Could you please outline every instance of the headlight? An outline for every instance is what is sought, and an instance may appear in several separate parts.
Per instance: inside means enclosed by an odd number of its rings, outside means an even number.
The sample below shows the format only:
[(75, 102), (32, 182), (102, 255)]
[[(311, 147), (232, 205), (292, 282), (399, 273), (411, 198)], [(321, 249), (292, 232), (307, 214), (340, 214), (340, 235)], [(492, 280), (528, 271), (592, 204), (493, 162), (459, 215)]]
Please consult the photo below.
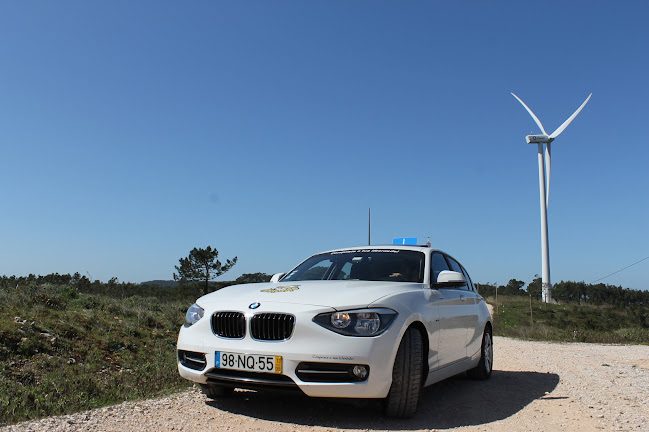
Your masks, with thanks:
[(349, 313), (337, 312), (332, 314), (330, 319), (331, 323), (335, 328), (340, 329), (348, 328), (352, 321), (352, 319)]
[(390, 309), (376, 308), (378, 309), (368, 309), (325, 313), (317, 315), (312, 321), (330, 330), (343, 335), (350, 336), (376, 336), (382, 333), (387, 329), (397, 316), (396, 312)]
[(186, 314), (184, 324), (185, 327), (189, 327), (199, 321), (204, 315), (204, 309), (197, 305), (198, 304), (194, 304), (190, 306)]

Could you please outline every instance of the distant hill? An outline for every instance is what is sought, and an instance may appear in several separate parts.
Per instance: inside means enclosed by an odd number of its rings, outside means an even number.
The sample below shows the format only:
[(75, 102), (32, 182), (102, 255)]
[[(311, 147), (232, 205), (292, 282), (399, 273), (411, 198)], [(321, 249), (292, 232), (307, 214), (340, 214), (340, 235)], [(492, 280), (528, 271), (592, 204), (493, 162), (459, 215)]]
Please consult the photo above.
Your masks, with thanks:
[(153, 281), (148, 281), (142, 282), (138, 285), (150, 285), (164, 287), (173, 287), (178, 286), (179, 282), (172, 280), (151, 280)]
[[(144, 287), (170, 288), (174, 288), (180, 286), (180, 284), (178, 281), (170, 280), (153, 280), (139, 283), (138, 285)], [(229, 285), (233, 285), (236, 283), (232, 281), (210, 281), (209, 283), (211, 290), (217, 290)], [(195, 286), (198, 284), (202, 286), (202, 283), (198, 282), (188, 282), (186, 286)]]
[[(230, 285), (246, 283), (251, 283), (266, 282), (270, 281), (272, 275), (259, 272), (257, 273), (245, 273), (240, 276), (234, 281), (210, 281), (210, 286), (215, 287), (219, 289)], [(148, 286), (169, 287), (175, 287), (179, 285), (179, 282), (174, 280), (154, 280), (142, 282), (138, 285)]]

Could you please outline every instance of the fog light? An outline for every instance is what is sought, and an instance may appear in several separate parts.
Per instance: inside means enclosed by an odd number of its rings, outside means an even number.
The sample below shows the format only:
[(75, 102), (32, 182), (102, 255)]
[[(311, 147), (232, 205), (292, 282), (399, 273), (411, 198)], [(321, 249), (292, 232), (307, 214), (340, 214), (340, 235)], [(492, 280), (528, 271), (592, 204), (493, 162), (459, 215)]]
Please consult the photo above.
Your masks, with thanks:
[(368, 376), (368, 371), (366, 367), (361, 365), (357, 365), (356, 367), (355, 365), (352, 371), (355, 376), (360, 379), (364, 379)]

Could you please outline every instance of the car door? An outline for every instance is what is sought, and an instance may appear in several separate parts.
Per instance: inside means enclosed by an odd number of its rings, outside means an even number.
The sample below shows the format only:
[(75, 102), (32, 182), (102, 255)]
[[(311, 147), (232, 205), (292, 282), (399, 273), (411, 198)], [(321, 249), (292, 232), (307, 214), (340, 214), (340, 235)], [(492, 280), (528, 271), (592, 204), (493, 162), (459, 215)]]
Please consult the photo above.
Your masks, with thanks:
[(482, 339), (484, 328), (478, 325), (480, 321), (479, 316), (480, 316), (481, 304), (485, 300), (477, 292), (476, 288), (472, 283), (471, 278), (466, 270), (462, 265), (462, 270), (469, 287), (469, 294), (475, 309), (475, 314), (470, 328), (474, 329), (473, 334), (469, 329), (467, 333), (467, 356), (470, 357), (481, 349)]
[(465, 286), (458, 288), (460, 300), (460, 307), (458, 311), (460, 315), (462, 323), (466, 330), (465, 335), (465, 342), (466, 356), (471, 356), (474, 352), (469, 347), (477, 332), (478, 318), (479, 311), (478, 298), (476, 292), (472, 289), (472, 285), (467, 273), (459, 263), (450, 256), (446, 256), (448, 262), (452, 270), (463, 274), (467, 283)]
[(439, 367), (443, 367), (458, 362), (466, 357), (466, 339), (467, 335), (466, 324), (466, 318), (463, 312), (464, 309), (465, 291), (457, 288), (435, 288), (433, 284), (437, 283), (437, 277), (440, 272), (444, 270), (451, 270), (448, 262), (443, 254), (438, 252), (431, 253), (431, 285), (437, 292), (435, 300), (438, 311), (439, 321)]

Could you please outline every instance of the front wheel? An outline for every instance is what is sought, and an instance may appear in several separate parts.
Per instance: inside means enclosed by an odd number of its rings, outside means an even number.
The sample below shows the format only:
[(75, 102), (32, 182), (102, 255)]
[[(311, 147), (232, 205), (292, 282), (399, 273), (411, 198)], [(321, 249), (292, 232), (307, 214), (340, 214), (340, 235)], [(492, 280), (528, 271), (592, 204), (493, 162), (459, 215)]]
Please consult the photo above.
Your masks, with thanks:
[(493, 343), (491, 331), (490, 327), (486, 327), (483, 336), (482, 340), (480, 361), (476, 367), (466, 372), (471, 378), (479, 380), (487, 380), (491, 375), (493, 367)]
[(405, 333), (398, 349), (393, 369), (393, 373), (392, 384), (385, 402), (385, 415), (392, 417), (410, 418), (415, 414), (422, 385), (421, 381), (423, 372), (423, 346), (422, 337), (419, 331), (414, 328), (409, 328)]

